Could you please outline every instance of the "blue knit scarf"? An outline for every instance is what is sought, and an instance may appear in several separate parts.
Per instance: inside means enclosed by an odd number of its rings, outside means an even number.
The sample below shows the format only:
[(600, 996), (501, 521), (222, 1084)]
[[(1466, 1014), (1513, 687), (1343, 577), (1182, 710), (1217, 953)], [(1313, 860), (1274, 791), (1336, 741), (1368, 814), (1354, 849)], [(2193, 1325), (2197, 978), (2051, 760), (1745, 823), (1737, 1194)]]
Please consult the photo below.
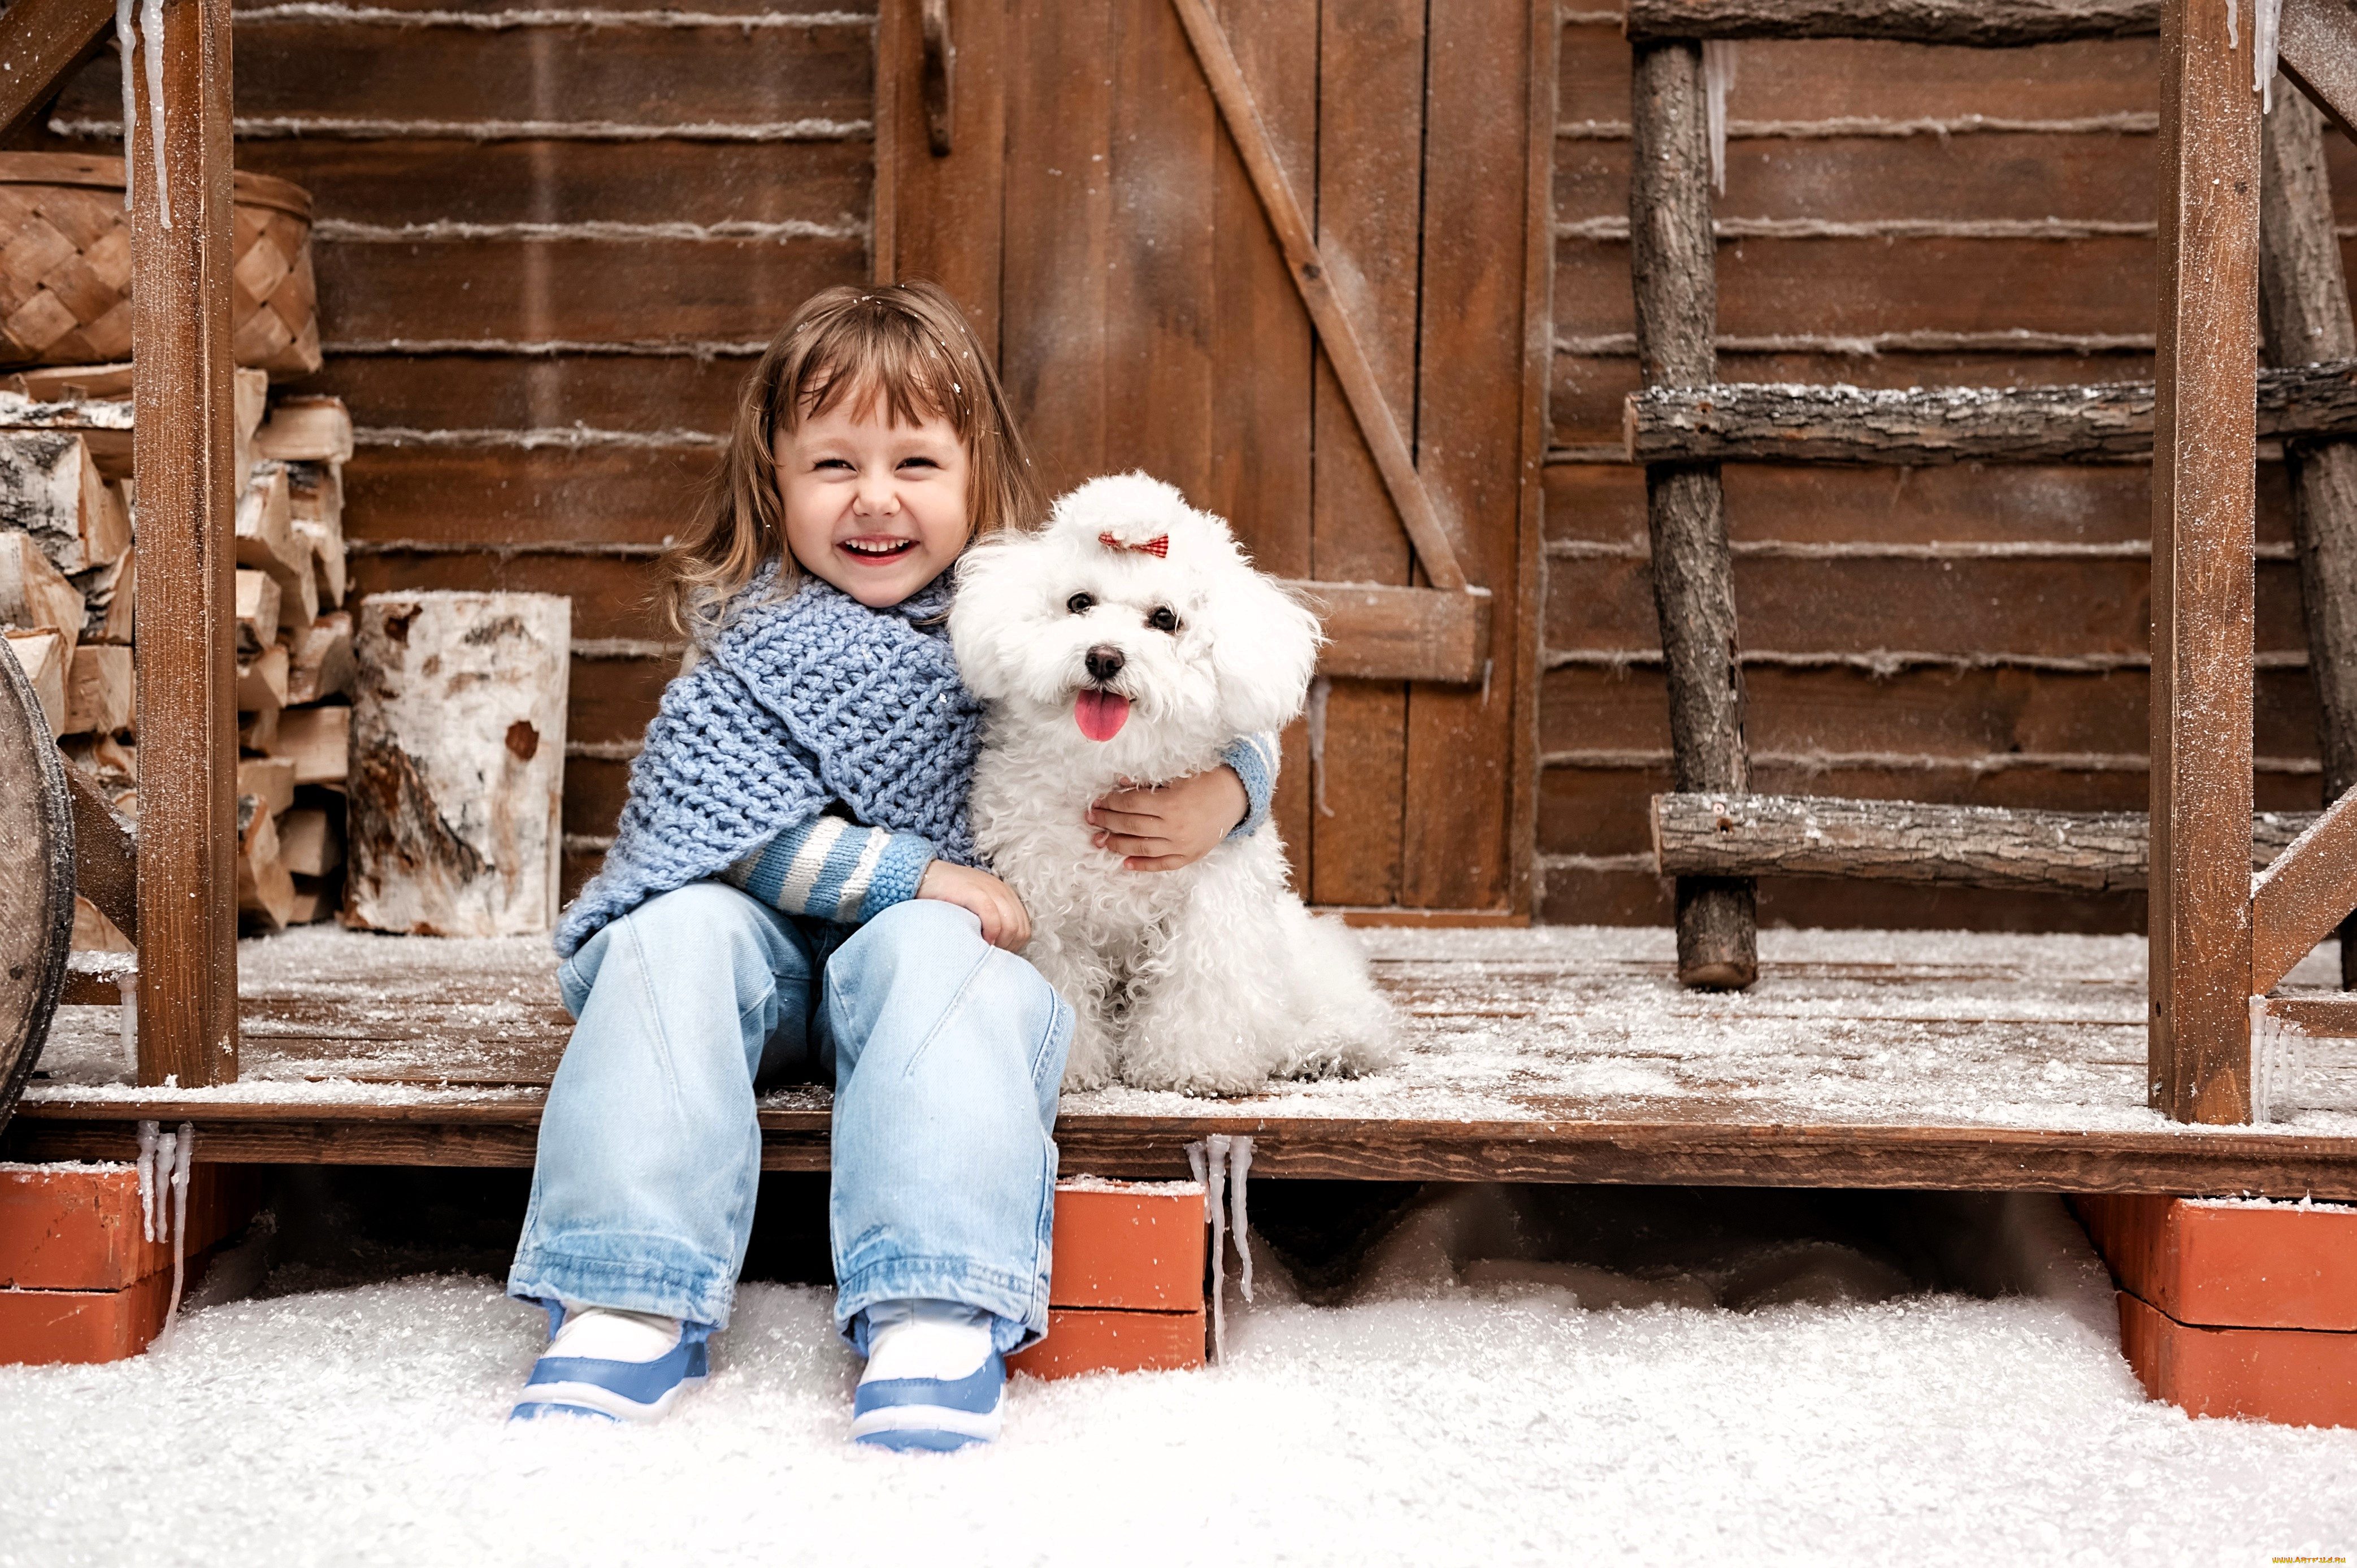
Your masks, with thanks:
[(632, 769), (628, 799), (603, 866), (565, 913), (554, 938), (559, 956), (569, 957), (601, 927), (650, 897), (713, 875), (774, 836), (839, 800), (861, 823), (924, 835), (942, 859), (977, 865), (966, 803), (981, 732), (981, 705), (962, 685), (942, 619), (950, 597), (946, 574), (899, 606), (872, 610), (824, 582), (812, 579), (788, 599), (770, 599), (775, 564), (748, 585), (694, 668), (669, 682)]

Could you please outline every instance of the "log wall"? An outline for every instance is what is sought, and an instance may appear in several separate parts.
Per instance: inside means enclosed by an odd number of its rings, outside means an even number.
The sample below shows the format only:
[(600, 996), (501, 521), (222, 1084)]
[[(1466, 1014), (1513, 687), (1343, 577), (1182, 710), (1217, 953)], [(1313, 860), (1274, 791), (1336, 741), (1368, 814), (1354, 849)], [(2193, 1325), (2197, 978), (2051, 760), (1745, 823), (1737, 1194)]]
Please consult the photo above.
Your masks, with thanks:
[[(1986, 51), (1874, 42), (1746, 42), (1738, 46), (1719, 227), (1719, 376), (1727, 381), (1846, 381), (1871, 386), (2009, 385), (2139, 380), (2152, 375), (2159, 42), (2131, 38)], [(2075, 810), (2143, 810), (2147, 795), (2149, 465), (1824, 468), (1726, 464), (1755, 789)], [(1645, 801), (1670, 781), (1666, 697), (1652, 611), (1641, 473), (1616, 462), (1624, 395), (1638, 386), (1626, 241), (1629, 52), (1615, 13), (1573, 11), (1563, 33), (1555, 187), (1558, 228), (1541, 728), (1540, 914), (1554, 920), (1665, 920), (1667, 892), (1652, 873)], [(2269, 459), (2260, 470), (2256, 789), (2262, 810), (2319, 806), (2314, 708), (2282, 467)], [(1767, 879), (1760, 885), (1763, 922), (2123, 929), (2142, 922), (2140, 893), (2082, 897)], [(2329, 132), (2344, 248), (2357, 216), (2357, 156)]]

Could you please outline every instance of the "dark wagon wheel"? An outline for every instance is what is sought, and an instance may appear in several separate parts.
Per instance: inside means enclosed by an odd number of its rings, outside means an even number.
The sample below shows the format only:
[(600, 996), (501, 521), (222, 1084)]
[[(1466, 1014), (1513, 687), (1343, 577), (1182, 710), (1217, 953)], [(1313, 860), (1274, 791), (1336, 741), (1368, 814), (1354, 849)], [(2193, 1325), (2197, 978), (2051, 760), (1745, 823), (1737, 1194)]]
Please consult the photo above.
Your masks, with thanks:
[(64, 767), (37, 695), (13, 655), (0, 655), (0, 1128), (5, 1126), (43, 1047), (66, 976), (74, 917), (75, 850), (70, 801)]

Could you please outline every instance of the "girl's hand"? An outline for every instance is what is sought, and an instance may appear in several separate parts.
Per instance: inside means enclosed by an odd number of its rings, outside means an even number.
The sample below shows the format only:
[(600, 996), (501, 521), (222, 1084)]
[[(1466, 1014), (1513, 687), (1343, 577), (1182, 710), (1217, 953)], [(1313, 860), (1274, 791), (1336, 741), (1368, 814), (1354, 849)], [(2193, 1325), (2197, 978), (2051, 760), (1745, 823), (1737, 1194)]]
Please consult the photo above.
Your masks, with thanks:
[(1103, 796), (1084, 813), (1088, 823), (1098, 830), (1091, 841), (1098, 847), (1125, 855), (1124, 868), (1135, 871), (1169, 871), (1192, 864), (1219, 844), (1246, 817), (1251, 802), (1242, 780), (1232, 768), (1224, 764), (1205, 772), (1153, 789), (1129, 788)]
[(916, 897), (952, 903), (978, 916), (985, 940), (1010, 952), (1020, 952), (1030, 938), (1030, 925), (1027, 910), (1012, 889), (993, 875), (936, 858), (925, 870)]

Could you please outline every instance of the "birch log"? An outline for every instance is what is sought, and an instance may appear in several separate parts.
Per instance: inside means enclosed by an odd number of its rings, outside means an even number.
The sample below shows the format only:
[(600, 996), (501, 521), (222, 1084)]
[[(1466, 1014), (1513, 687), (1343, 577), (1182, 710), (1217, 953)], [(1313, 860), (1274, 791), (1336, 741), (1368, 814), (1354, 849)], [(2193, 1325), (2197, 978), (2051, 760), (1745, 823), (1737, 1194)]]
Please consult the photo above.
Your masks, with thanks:
[(368, 596), (357, 607), (356, 646), (361, 673), (352, 723), (346, 922), (389, 931), (487, 937), (552, 929), (559, 907), (562, 791), (570, 642), (570, 599), (517, 593), (429, 592)]
[(122, 486), (102, 475), (96, 457), (84, 435), (71, 431), (0, 430), (0, 524), (31, 536), (60, 574), (72, 575), (104, 566), (119, 559), (131, 544), (131, 521)]
[[(2276, 108), (2266, 120), (2263, 137), (2260, 284), (2264, 346), (2267, 361), (2280, 368), (2357, 358), (2357, 338), (2335, 226), (2320, 113), (2303, 95), (2278, 80)], [(2347, 440), (2289, 440), (2285, 450), (2311, 671), (2319, 695), (2318, 733), (2327, 804), (2357, 786), (2357, 444)], [(2357, 982), (2357, 921), (2342, 929), (2341, 962), (2344, 989)]]

